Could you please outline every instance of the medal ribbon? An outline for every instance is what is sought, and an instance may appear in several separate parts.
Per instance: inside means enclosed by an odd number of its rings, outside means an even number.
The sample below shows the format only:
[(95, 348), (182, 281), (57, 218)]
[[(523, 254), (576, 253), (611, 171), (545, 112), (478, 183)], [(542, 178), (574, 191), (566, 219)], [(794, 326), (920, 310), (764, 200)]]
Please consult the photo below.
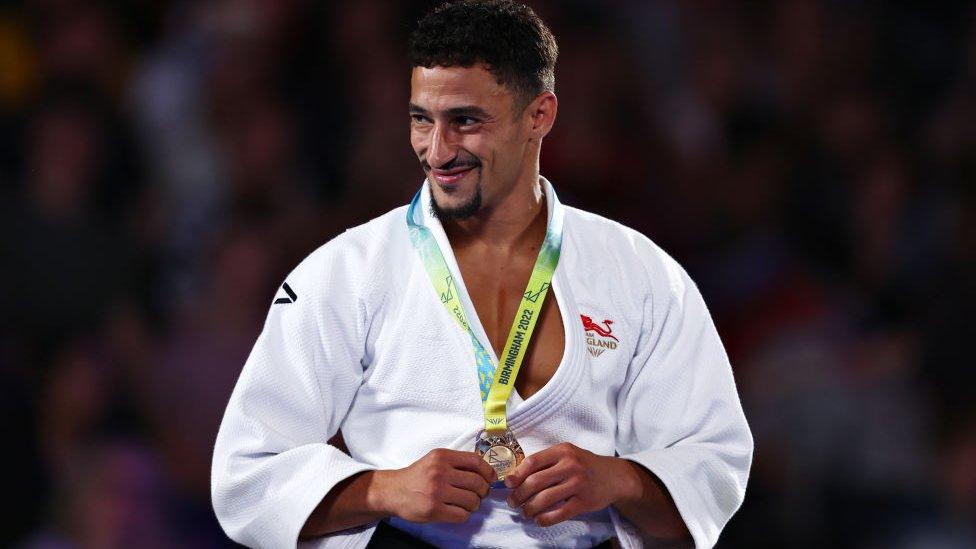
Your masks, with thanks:
[(498, 368), (487, 351), (472, 331), (456, 289), (454, 278), (432, 233), (419, 219), (422, 188), (414, 197), (407, 211), (407, 222), (411, 240), (443, 305), (450, 315), (471, 338), (478, 374), (485, 419), (485, 430), (492, 434), (507, 431), (506, 407), (545, 298), (551, 285), (552, 277), (559, 259), (563, 227), (562, 210), (556, 207), (554, 191), (549, 199), (554, 201), (552, 212), (544, 240), (521, 301), (500, 358), (502, 367)]

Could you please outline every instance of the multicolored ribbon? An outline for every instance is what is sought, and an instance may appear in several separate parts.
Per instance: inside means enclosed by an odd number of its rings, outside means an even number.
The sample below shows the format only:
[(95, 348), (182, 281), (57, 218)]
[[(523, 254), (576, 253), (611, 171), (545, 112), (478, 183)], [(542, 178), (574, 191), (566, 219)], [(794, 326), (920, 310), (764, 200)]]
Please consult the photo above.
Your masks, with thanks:
[[(423, 225), (419, 207), (423, 187), (414, 197), (407, 211), (407, 222), (411, 240), (443, 305), (458, 324), (471, 338), (485, 413), (485, 428), (489, 433), (507, 431), (506, 406), (551, 283), (552, 277), (559, 259), (563, 226), (562, 209), (554, 207), (541, 248), (500, 358), (501, 368), (497, 367), (492, 358), (475, 335), (467, 319), (453, 276), (431, 231)], [(554, 192), (551, 199), (555, 200)]]

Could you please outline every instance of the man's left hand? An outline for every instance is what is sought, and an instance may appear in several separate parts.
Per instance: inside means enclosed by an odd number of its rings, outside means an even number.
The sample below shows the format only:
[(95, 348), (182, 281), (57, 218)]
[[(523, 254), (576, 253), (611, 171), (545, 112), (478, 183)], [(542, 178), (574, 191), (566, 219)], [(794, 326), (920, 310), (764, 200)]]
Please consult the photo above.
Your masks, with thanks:
[(598, 511), (623, 499), (640, 499), (642, 485), (638, 470), (626, 460), (614, 457), (598, 455), (569, 443), (561, 443), (526, 458), (513, 473), (505, 478), (505, 486), (514, 489), (507, 503), (514, 508), (521, 507), (524, 517), (533, 519), (541, 526), (547, 527), (572, 518), (583, 513)]

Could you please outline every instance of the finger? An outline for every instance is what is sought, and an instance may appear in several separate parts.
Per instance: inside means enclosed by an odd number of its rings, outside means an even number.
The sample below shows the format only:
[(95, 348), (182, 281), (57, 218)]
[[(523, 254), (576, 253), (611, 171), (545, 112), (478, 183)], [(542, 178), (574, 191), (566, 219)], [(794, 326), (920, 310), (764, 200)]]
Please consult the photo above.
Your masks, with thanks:
[(550, 467), (558, 462), (563, 453), (562, 449), (558, 447), (551, 447), (528, 457), (516, 468), (515, 472), (509, 475), (505, 479), (506, 487), (515, 489), (519, 487), (530, 475), (543, 469)]
[(458, 460), (460, 456), (470, 453), (446, 448), (435, 448), (428, 452), (428, 453), (425, 457), (446, 463), (453, 463)]
[(482, 476), (486, 482), (491, 483), (497, 479), (497, 474), (491, 466), (487, 464), (481, 456), (474, 452), (458, 452), (452, 465), (456, 468), (474, 472)]
[(440, 504), (433, 516), (435, 517), (429, 522), (444, 522), (456, 524), (460, 524), (466, 522), (470, 516), (470, 512), (462, 507), (450, 504)]
[(557, 464), (528, 475), (516, 489), (514, 489), (508, 500), (511, 507), (518, 507), (524, 504), (528, 500), (538, 493), (565, 480), (567, 476), (561, 467)]
[(450, 487), (446, 487), (441, 498), (442, 503), (457, 506), (469, 512), (477, 510), (480, 506), (482, 499), (478, 494), (469, 490), (448, 486)]
[(522, 509), (522, 512), (525, 517), (530, 519), (534, 518), (541, 513), (549, 510), (574, 496), (578, 494), (578, 487), (577, 483), (570, 480), (547, 488), (539, 492), (527, 500)]
[(553, 509), (536, 515), (535, 520), (539, 526), (548, 527), (572, 518), (578, 515), (583, 511), (578, 497), (572, 497), (569, 500)]
[(478, 473), (490, 484), (496, 482), (498, 479), (498, 474), (496, 470), (490, 465), (480, 456), (477, 456), (479, 457)]
[(473, 492), (482, 498), (486, 497), (490, 489), (490, 483), (485, 480), (483, 476), (478, 473), (459, 469), (454, 469), (449, 473), (448, 481), (452, 486)]

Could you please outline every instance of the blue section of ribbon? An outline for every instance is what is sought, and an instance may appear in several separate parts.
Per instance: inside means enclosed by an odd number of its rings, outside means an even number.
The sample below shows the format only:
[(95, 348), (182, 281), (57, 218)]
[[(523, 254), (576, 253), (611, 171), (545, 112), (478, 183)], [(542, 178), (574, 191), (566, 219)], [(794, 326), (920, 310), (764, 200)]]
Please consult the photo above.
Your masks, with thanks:
[[(414, 197), (407, 212), (407, 220), (411, 239), (429, 273), (433, 265), (449, 272), (442, 254), (431, 231), (425, 226), (417, 222), (417, 209), (421, 199), (422, 188)], [(491, 356), (478, 339), (468, 325), (463, 325), (471, 338), (482, 401), (486, 401), (493, 381), (496, 368)]]

